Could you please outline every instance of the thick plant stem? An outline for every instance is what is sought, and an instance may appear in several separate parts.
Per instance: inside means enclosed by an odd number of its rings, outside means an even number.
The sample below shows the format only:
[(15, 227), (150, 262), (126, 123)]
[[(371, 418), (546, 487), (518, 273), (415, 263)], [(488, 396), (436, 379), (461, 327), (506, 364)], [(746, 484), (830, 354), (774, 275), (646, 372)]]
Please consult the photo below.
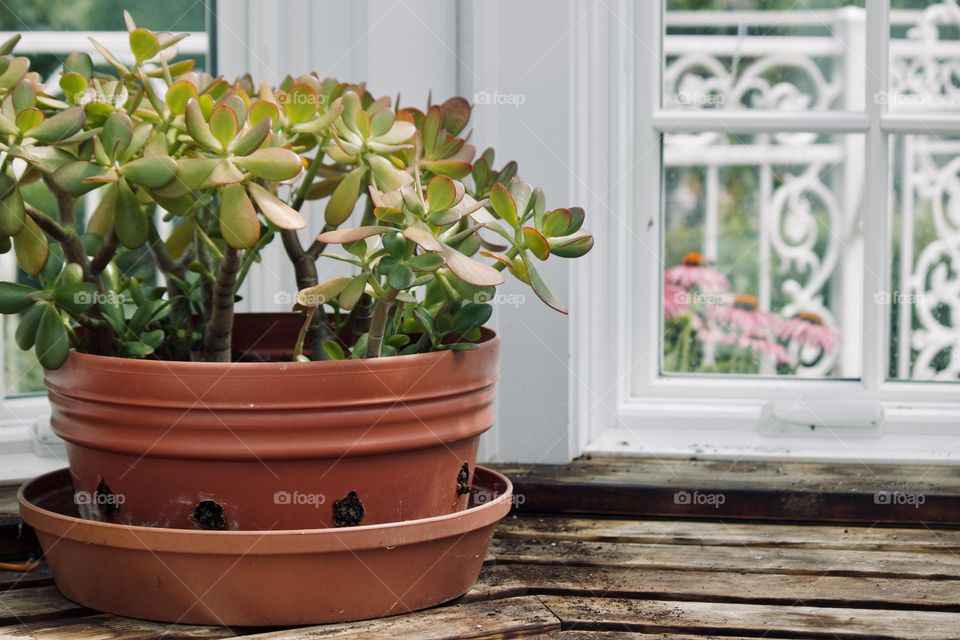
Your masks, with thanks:
[(214, 287), (210, 316), (205, 327), (203, 349), (205, 362), (231, 362), (231, 343), (235, 295), (234, 290), (236, 278), (240, 268), (241, 250), (226, 247)]
[(385, 292), (382, 298), (378, 300), (374, 307), (367, 345), (366, 357), (371, 358), (380, 357), (387, 323), (389, 316), (390, 308), (400, 292), (397, 289), (389, 288)]
[[(370, 330), (372, 315), (373, 300), (369, 295), (363, 294), (355, 306), (353, 311), (352, 340), (354, 344), (359, 337)], [(374, 224), (376, 220), (374, 212), (374, 204), (371, 197), (367, 194), (365, 205), (365, 209), (361, 222), (361, 226), (368, 226)]]
[[(287, 254), (293, 265), (298, 289), (302, 289), (314, 286), (319, 283), (315, 259), (304, 250), (295, 230), (281, 230), (281, 239)], [(322, 344), (323, 340), (333, 335), (322, 313), (316, 313), (312, 319), (309, 336), (310, 351), (313, 359), (323, 359)]]

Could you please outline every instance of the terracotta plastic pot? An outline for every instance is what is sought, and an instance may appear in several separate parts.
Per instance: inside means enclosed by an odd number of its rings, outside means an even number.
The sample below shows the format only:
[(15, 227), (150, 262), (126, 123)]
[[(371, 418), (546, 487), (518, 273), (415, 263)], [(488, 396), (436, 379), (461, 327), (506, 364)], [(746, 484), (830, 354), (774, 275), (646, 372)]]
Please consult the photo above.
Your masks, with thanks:
[(41, 476), (20, 488), (19, 499), (23, 519), (35, 529), (59, 590), (66, 598), (95, 610), (163, 622), (249, 626), (317, 624), (394, 615), (435, 605), (463, 594), (475, 583), (497, 522), (510, 510), (512, 491), (510, 480), (490, 470), (477, 468), (473, 506), (459, 513), (391, 524), (311, 530), (248, 532), (199, 531), (125, 526), (79, 519), (67, 469)]
[[(486, 329), (478, 349), (461, 352), (448, 351), (378, 359), (297, 363), (288, 360), (223, 364), (122, 359), (71, 353), (63, 368), (46, 372), (54, 431), (66, 441), (70, 466), (83, 518), (126, 524), (181, 528), (260, 530), (380, 524), (452, 513), (465, 508), (480, 435), (491, 426), (499, 357), (499, 337)], [(234, 342), (237, 351), (271, 357), (291, 349), (300, 323), (294, 314), (253, 314), (239, 317)]]

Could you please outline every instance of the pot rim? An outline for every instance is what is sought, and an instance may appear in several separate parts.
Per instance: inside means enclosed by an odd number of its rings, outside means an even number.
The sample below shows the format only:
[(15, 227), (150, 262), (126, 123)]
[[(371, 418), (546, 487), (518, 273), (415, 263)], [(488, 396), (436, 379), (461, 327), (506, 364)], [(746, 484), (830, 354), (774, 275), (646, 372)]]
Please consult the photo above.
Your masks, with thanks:
[(485, 326), (481, 330), (481, 337), (477, 349), (455, 352), (450, 350), (372, 358), (299, 362), (295, 361), (263, 362), (211, 362), (126, 358), (85, 353), (71, 350), (68, 357), (68, 363), (90, 370), (151, 374), (161, 372), (178, 375), (200, 374), (205, 375), (235, 371), (238, 367), (245, 373), (256, 375), (283, 369), (285, 375), (354, 375), (360, 372), (376, 373), (407, 370), (424, 367), (432, 367), (438, 359), (446, 357), (468, 357), (499, 348), (501, 338), (496, 331)]
[(412, 520), (352, 527), (311, 529), (210, 531), (125, 525), (84, 519), (59, 513), (34, 504), (26, 496), (26, 492), (46, 482), (60, 487), (61, 476), (68, 479), (70, 472), (67, 468), (40, 475), (18, 488), (17, 498), (23, 520), (40, 533), (78, 542), (159, 553), (168, 552), (223, 555), (284, 555), (343, 552), (404, 546), (462, 535), (494, 524), (508, 513), (512, 504), (513, 486), (509, 478), (493, 470), (477, 465), (473, 482), (495, 496), (488, 501), (459, 512)]

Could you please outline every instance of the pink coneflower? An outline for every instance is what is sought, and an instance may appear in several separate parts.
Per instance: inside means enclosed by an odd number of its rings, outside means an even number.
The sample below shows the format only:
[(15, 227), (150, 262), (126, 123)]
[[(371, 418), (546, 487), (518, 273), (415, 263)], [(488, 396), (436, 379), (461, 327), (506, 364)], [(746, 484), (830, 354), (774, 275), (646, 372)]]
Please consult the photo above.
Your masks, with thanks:
[(685, 255), (682, 260), (682, 264), (668, 268), (665, 272), (665, 281), (670, 284), (676, 285), (685, 289), (695, 288), (705, 293), (715, 293), (729, 290), (729, 282), (726, 276), (707, 265), (705, 258), (698, 252), (692, 252)]
[(663, 302), (664, 316), (668, 319), (674, 318), (688, 311), (689, 307), (689, 294), (684, 288), (670, 283), (665, 283), (663, 291), (664, 298)]
[(825, 325), (821, 316), (812, 312), (802, 312), (783, 322), (777, 333), (781, 339), (787, 341), (795, 340), (803, 347), (809, 346), (819, 348), (825, 353), (832, 353), (837, 346), (838, 339), (834, 331)]
[(725, 329), (735, 331), (742, 336), (747, 336), (757, 334), (762, 334), (769, 330), (776, 328), (777, 316), (769, 312), (759, 310), (757, 298), (749, 294), (737, 294), (734, 298), (733, 304), (719, 305), (712, 308), (709, 312), (709, 318)]

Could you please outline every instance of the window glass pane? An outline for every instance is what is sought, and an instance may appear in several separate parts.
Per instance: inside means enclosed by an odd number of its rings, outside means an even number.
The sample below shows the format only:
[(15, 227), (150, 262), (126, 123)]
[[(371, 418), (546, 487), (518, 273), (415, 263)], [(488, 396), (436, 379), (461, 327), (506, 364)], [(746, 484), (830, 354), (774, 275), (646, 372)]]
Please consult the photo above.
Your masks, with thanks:
[(863, 135), (767, 134), (740, 136), (720, 132), (691, 135), (667, 135), (664, 141), (664, 222), (663, 339), (662, 371), (667, 374), (685, 373), (854, 378), (860, 377), (860, 329), (862, 318), (862, 238), (859, 209), (862, 187)]
[[(87, 38), (90, 32), (97, 32), (95, 37), (123, 62), (132, 63), (123, 11), (127, 9), (138, 24), (156, 31), (190, 32), (190, 37), (178, 44), (179, 58), (196, 58), (198, 71), (206, 67), (208, 41), (205, 32), (205, 3), (194, 0), (33, 0), (29, 2), (0, 3), (0, 40), (5, 40), (16, 32), (24, 35), (14, 51), (16, 55), (29, 57), (31, 64), (30, 69), (38, 73), (49, 94), (62, 99), (59, 82), (63, 59), (70, 52), (83, 51), (91, 55), (99, 71), (112, 72)], [(42, 371), (32, 351), (24, 353), (16, 347), (17, 316), (3, 316), (3, 396), (43, 392)], [(40, 181), (21, 188), (23, 199), (33, 207), (55, 217), (55, 204), (50, 193)], [(37, 282), (18, 269), (13, 253), (0, 255), (0, 280), (15, 280), (37, 286)], [(120, 268), (137, 269), (141, 278), (148, 281), (154, 277), (149, 261), (137, 252), (128, 252), (121, 261)], [(87, 213), (96, 206), (96, 192), (79, 201), (77, 208), (78, 224), (82, 231)]]
[(943, 1), (921, 0), (893, 0), (890, 17), (891, 29), (888, 101), (891, 111), (960, 111), (960, 11), (952, 0)]
[(666, 108), (799, 110), (862, 109), (864, 105), (865, 18), (862, 0), (824, 0), (801, 2), (788, 0), (668, 0), (666, 4), (662, 106)]
[(893, 138), (893, 245), (892, 294), (877, 300), (881, 308), (889, 304), (891, 317), (891, 342), (890, 377), (900, 379), (958, 381), (960, 377), (960, 138), (923, 135), (904, 135)]

